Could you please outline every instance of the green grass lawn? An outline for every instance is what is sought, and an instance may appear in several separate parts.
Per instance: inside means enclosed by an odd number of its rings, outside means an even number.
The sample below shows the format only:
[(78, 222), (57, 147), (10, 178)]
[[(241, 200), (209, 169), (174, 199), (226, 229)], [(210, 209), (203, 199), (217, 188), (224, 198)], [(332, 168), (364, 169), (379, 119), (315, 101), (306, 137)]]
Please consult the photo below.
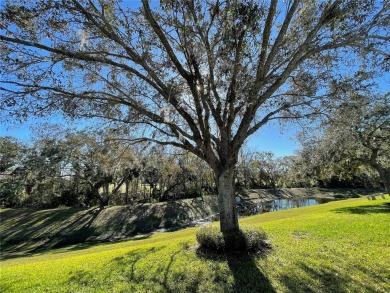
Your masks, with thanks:
[(197, 228), (189, 228), (174, 232), (157, 233), (142, 239), (112, 244), (103, 244), (70, 246), (41, 253), (33, 256), (10, 258), (0, 262), (0, 292), (7, 292), (390, 292), (390, 200), (388, 195), (386, 200), (369, 201), (365, 198), (351, 199), (309, 207), (269, 213), (242, 219), (240, 224), (260, 226), (267, 232), (273, 248), (267, 255), (257, 255), (237, 257), (231, 256), (227, 257), (197, 253), (195, 235)]

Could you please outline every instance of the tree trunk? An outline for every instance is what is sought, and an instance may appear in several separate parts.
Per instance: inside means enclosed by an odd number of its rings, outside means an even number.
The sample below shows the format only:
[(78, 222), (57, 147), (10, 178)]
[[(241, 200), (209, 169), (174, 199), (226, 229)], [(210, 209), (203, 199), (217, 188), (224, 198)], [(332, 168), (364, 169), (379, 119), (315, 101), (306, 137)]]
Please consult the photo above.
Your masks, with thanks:
[(390, 195), (390, 168), (386, 168), (378, 167), (376, 168), (380, 175), (380, 177), (383, 183), (387, 194)]
[(99, 202), (101, 208), (105, 208), (103, 207), (108, 206), (109, 200), (109, 196), (108, 196), (105, 194), (101, 196)]
[(125, 204), (127, 205), (129, 202), (129, 192), (130, 180), (126, 180), (125, 183)]
[(108, 205), (109, 198), (104, 191), (104, 187), (103, 190), (103, 194), (100, 194), (99, 189), (94, 186), (92, 186), (91, 193), (92, 197), (93, 197), (98, 200), (98, 201), (100, 208), (103, 208)]
[(219, 174), (217, 178), (218, 190), (218, 202), (220, 218), (220, 228), (222, 233), (231, 232), (239, 232), (238, 216), (235, 198), (234, 186), (233, 169), (229, 170), (224, 170)]

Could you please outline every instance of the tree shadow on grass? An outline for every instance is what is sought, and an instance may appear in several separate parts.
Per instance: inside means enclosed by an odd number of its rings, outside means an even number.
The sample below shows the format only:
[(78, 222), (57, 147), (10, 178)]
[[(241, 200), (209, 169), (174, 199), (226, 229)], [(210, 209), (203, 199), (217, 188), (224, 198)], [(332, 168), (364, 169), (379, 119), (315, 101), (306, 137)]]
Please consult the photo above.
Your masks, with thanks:
[[(111, 289), (118, 285), (123, 290), (142, 292), (236, 292), (276, 292), (267, 278), (261, 271), (257, 264), (258, 255), (220, 255), (205, 253), (197, 251), (198, 258), (204, 259), (211, 268), (211, 276), (195, 265), (193, 272), (190, 266), (183, 266), (183, 258), (188, 253), (193, 253), (193, 248), (187, 243), (182, 243), (181, 247), (166, 251), (166, 246), (133, 250), (106, 263), (98, 274), (96, 283), (96, 272), (92, 271), (79, 270), (72, 273), (66, 284), (73, 288), (77, 287), (105, 289), (106, 284), (100, 283), (100, 279), (112, 284)], [(234, 284), (229, 283), (229, 270), (234, 279)], [(228, 271), (219, 265), (224, 263), (228, 264)], [(205, 287), (205, 282), (209, 283), (213, 288)]]
[(347, 207), (333, 210), (334, 212), (339, 213), (361, 214), (369, 214), (384, 213), (382, 214), (390, 213), (390, 203), (383, 203), (385, 204), (377, 205), (366, 205), (354, 207)]
[(2, 211), (1, 214), (3, 228), (2, 235), (3, 240), (11, 239), (15, 242), (20, 240), (22, 241), (36, 236), (41, 229), (50, 230), (51, 226), (65, 221), (69, 218), (89, 211), (84, 209), (68, 208), (64, 209), (52, 210), (19, 209)]
[(258, 267), (256, 263), (256, 258), (248, 255), (248, 256), (238, 258), (230, 257), (227, 260), (230, 270), (234, 277), (234, 286), (233, 291), (236, 292), (277, 292), (273, 289), (272, 285), (268, 279), (261, 271)]
[[(346, 280), (338, 276), (337, 272), (325, 268), (321, 268), (321, 270), (317, 270), (303, 263), (299, 263), (299, 268), (302, 269), (309, 279), (305, 279), (299, 274), (295, 273), (293, 271), (280, 277), (281, 283), (288, 289), (287, 292), (318, 292), (318, 288), (324, 288), (326, 292), (345, 292), (344, 284), (346, 284)], [(321, 284), (319, 285), (314, 285), (312, 280), (315, 280)]]
[[(359, 292), (377, 292), (375, 288), (363, 282), (357, 285), (355, 280), (347, 274), (338, 272), (335, 267), (325, 266), (318, 268), (311, 267), (309, 264), (302, 262), (298, 264), (298, 269), (281, 276), (279, 278), (282, 284), (287, 288), (287, 292), (319, 292), (319, 288), (322, 288), (321, 292), (344, 292), (351, 291), (351, 285), (358, 287), (354, 290), (359, 290)], [(302, 270), (306, 276), (304, 280), (301, 274), (296, 273), (298, 270)]]
[(276, 292), (271, 283), (258, 266), (257, 261), (258, 258), (265, 258), (269, 251), (268, 249), (256, 254), (249, 254), (245, 253), (237, 254), (221, 254), (203, 250), (199, 248), (197, 251), (198, 257), (213, 261), (219, 261), (227, 262), (229, 269), (233, 275), (234, 281), (233, 288), (229, 287), (225, 288), (224, 292), (264, 292), (271, 293)]
[[(83, 249), (99, 243), (109, 243), (148, 238), (154, 230), (167, 226), (169, 230), (178, 230), (186, 227), (173, 226), (169, 223), (163, 223), (167, 219), (154, 215), (158, 212), (157, 207), (146, 205), (135, 208), (109, 209), (102, 209), (97, 207), (89, 208), (68, 208), (48, 210), (19, 209), (2, 211), (0, 215), (2, 219), (1, 243), (1, 251), (0, 260), (29, 256), (60, 248), (59, 252)], [(97, 224), (95, 220), (99, 217)]]
[[(136, 249), (122, 256), (114, 258), (103, 267), (105, 271), (99, 273), (104, 275), (104, 279), (109, 282), (112, 282), (111, 276), (119, 277), (121, 283), (126, 283), (125, 287), (131, 291), (133, 290), (139, 292), (140, 289), (146, 292), (178, 292), (174, 286), (178, 282), (173, 282), (170, 278), (171, 270), (175, 263), (177, 255), (187, 248), (183, 247), (182, 249), (177, 250), (170, 254), (168, 258), (160, 259), (151, 267), (146, 267), (142, 261), (159, 253), (166, 247), (162, 246), (160, 247), (154, 247), (147, 249)], [(87, 272), (83, 270), (80, 270), (72, 273), (67, 283), (72, 283), (77, 286), (84, 286), (88, 288), (92, 288), (96, 286), (101, 286), (101, 284), (95, 282), (94, 279), (95, 272)], [(187, 292), (197, 292), (196, 288), (195, 288), (184, 291)], [(156, 271), (156, 275), (154, 275), (148, 271)], [(196, 279), (192, 283), (197, 284)], [(147, 269), (147, 273), (142, 272)], [(186, 271), (184, 267), (182, 271)], [(118, 281), (114, 280), (115, 284)], [(190, 287), (194, 285), (191, 283)]]
[[(135, 270), (137, 263), (140, 259), (144, 258), (151, 254), (158, 252), (160, 249), (153, 248), (147, 249), (137, 249), (126, 254), (122, 256), (112, 259), (109, 263), (105, 265), (103, 269), (111, 267), (117, 267), (115, 274), (119, 273), (127, 279), (136, 282), (140, 282), (141, 279), (135, 277)], [(67, 282), (74, 283), (78, 285), (88, 285), (89, 282), (93, 283), (93, 276), (95, 273), (94, 271), (90, 272), (83, 270), (75, 270), (70, 276)], [(107, 274), (111, 272), (108, 268)]]
[[(39, 217), (34, 217), (34, 220), (29, 222), (25, 214), (21, 214), (17, 219), (13, 219), (10, 221), (16, 221), (17, 229), (9, 229), (3, 234), (5, 237), (1, 239), (1, 246), (2, 246), (0, 259), (3, 260), (43, 253), (52, 249), (83, 243), (94, 233), (94, 229), (91, 227), (92, 223), (103, 209), (97, 208), (93, 208), (78, 213), (79, 209), (66, 209), (53, 212), (50, 215), (50, 211), (39, 211)], [(46, 229), (44, 236), (40, 236), (39, 229)], [(61, 228), (56, 228), (62, 221), (63, 223)], [(87, 244), (83, 248), (87, 248), (92, 245)]]

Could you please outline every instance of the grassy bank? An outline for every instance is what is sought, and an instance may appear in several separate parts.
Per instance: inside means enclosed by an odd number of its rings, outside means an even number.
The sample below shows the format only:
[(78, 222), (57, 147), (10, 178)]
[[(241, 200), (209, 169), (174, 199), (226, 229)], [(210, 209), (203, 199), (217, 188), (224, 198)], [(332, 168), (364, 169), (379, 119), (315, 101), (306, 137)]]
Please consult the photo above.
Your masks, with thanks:
[(200, 254), (196, 252), (195, 233), (197, 228), (190, 228), (174, 232), (157, 233), (141, 239), (113, 244), (103, 244), (91, 246), (77, 245), (41, 253), (31, 257), (21, 257), (5, 260), (1, 264), (1, 292), (235, 292), (390, 292), (390, 200), (388, 196), (386, 200), (369, 201), (365, 198), (351, 199), (315, 206), (270, 213), (241, 219), (241, 225), (259, 225), (268, 233), (273, 248), (266, 256), (258, 255), (242, 257), (225, 257)]
[(157, 229), (169, 229), (190, 225), (193, 221), (205, 218), (216, 213), (217, 209), (215, 197), (205, 196), (203, 200), (195, 199), (149, 204), (138, 204), (134, 206), (114, 206), (101, 209), (97, 207), (87, 208), (64, 208), (41, 210), (24, 208), (20, 209), (4, 209), (0, 210), (1, 227), (0, 234), (2, 245), (2, 254), (0, 258), (5, 258), (17, 254), (34, 253), (39, 250), (50, 248), (57, 248), (73, 244), (89, 242), (102, 242), (128, 239), (139, 234), (148, 234)]
[[(7, 258), (28, 253), (34, 253), (49, 248), (58, 248), (74, 244), (107, 242), (130, 239), (138, 235), (149, 234), (158, 229), (165, 229), (172, 230), (182, 227), (190, 226), (202, 219), (208, 221), (217, 213), (217, 201), (215, 196), (204, 196), (202, 200), (198, 198), (159, 203), (153, 203), (137, 204), (133, 206), (112, 206), (101, 209), (96, 207), (88, 208), (72, 208), (66, 207), (55, 209), (42, 210), (25, 208), (17, 209), (0, 209), (0, 235), (2, 250), (1, 259)], [(324, 190), (316, 188), (308, 189), (298, 188), (292, 189), (268, 190), (254, 190), (248, 198), (254, 203), (259, 201), (270, 200), (277, 198), (306, 197), (332, 197), (336, 194), (340, 194), (345, 197), (360, 196), (367, 194), (375, 194), (375, 190), (345, 189), (330, 189)]]

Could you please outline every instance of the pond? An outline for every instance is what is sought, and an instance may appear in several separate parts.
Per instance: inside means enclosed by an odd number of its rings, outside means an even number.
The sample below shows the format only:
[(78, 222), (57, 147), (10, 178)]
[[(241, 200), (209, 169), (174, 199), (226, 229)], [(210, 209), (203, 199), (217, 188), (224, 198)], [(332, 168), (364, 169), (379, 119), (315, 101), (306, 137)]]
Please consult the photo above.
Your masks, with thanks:
[(263, 213), (301, 207), (316, 205), (325, 203), (336, 200), (332, 198), (291, 198), (289, 199), (277, 199), (269, 201), (257, 203), (242, 202), (238, 207), (239, 215), (244, 216), (259, 214)]

